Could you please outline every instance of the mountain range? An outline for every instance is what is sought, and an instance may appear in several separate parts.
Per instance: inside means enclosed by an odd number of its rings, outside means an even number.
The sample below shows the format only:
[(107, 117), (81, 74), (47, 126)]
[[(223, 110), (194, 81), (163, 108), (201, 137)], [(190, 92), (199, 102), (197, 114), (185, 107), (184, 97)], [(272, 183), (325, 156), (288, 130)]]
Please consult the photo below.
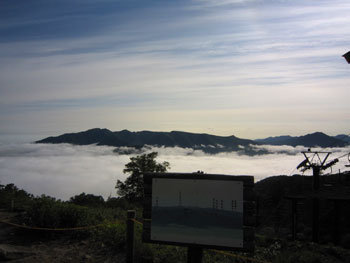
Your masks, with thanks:
[(345, 135), (343, 134), (332, 137), (325, 134), (321, 132), (314, 132), (316, 133), (309, 134), (302, 136), (296, 137), (288, 136), (290, 135), (284, 136), (270, 137), (263, 139), (258, 139), (254, 141), (267, 145), (285, 145), (294, 146), (294, 147), (299, 145), (307, 147), (343, 147), (350, 144), (350, 136)]
[(129, 147), (139, 149), (147, 145), (151, 146), (166, 147), (174, 147), (191, 148), (195, 150), (201, 150), (208, 153), (213, 153), (235, 151), (241, 152), (245, 154), (263, 154), (267, 150), (258, 150), (251, 145), (286, 145), (295, 146), (299, 145), (307, 147), (343, 147), (350, 144), (350, 136), (342, 134), (332, 137), (320, 132), (317, 132), (298, 137), (286, 136), (269, 137), (264, 139), (251, 140), (239, 138), (234, 136), (219, 136), (207, 134), (199, 134), (180, 131), (162, 132), (145, 131), (133, 132), (126, 130), (113, 132), (107, 129), (94, 128), (86, 131), (75, 133), (69, 133), (53, 137), (49, 137), (35, 142), (38, 143), (53, 143), (51, 144), (67, 143), (77, 145), (87, 145), (91, 144), (112, 146), (117, 147)]

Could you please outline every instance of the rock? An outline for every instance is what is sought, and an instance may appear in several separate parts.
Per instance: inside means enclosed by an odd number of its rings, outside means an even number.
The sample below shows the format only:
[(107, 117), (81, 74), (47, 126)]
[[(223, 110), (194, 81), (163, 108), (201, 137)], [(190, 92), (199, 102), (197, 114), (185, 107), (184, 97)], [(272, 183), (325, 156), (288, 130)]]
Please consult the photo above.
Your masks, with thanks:
[(5, 244), (0, 244), (0, 261), (3, 260), (13, 260), (22, 258), (30, 256), (35, 254), (34, 252), (29, 249), (25, 247), (20, 246), (16, 246)]

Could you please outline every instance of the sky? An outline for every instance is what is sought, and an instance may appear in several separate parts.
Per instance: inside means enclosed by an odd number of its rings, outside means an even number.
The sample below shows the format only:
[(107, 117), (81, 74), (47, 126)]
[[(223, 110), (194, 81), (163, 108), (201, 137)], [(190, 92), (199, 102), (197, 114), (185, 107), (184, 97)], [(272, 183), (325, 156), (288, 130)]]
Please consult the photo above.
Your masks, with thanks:
[(10, 141), (15, 138), (25, 141), (98, 127), (115, 131), (125, 129), (136, 131), (144, 130), (161, 131), (177, 130), (253, 139), (287, 134), (297, 136), (319, 131), (332, 135), (349, 134), (350, 111), (349, 97), (350, 67), (341, 56), (350, 50), (350, 2), (346, 0), (115, 0), (74, 0), (47, 1), (3, 0), (0, 5), (0, 135)]

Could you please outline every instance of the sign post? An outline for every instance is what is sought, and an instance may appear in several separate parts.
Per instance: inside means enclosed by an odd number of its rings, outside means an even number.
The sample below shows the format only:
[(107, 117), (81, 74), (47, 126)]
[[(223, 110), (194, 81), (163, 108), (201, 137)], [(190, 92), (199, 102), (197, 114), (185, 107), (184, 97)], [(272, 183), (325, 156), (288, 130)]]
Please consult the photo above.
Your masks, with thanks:
[(126, 262), (129, 263), (133, 263), (134, 261), (134, 220), (136, 215), (136, 211), (134, 210), (128, 210), (127, 213), (127, 223), (126, 221), (127, 227), (126, 247)]
[(203, 250), (203, 249), (199, 247), (190, 246), (188, 247), (187, 256), (187, 263), (200, 263), (202, 262)]

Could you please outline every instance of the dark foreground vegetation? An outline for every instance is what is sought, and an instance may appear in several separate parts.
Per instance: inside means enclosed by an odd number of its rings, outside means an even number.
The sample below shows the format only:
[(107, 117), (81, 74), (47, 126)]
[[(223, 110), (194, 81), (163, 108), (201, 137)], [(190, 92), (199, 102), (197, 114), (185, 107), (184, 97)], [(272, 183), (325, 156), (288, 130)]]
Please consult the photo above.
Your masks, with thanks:
[[(322, 176), (320, 215), (320, 244), (311, 243), (311, 219), (310, 198), (312, 178), (304, 176), (279, 176), (271, 177), (256, 183), (255, 189), (257, 201), (257, 217), (255, 250), (253, 254), (238, 254), (245, 256), (269, 262), (347, 262), (350, 257), (350, 228), (348, 223), (350, 218), (350, 205), (346, 201), (341, 203), (338, 221), (339, 232), (338, 245), (334, 245), (333, 233), (334, 225), (333, 203), (329, 198), (345, 198), (350, 197), (350, 174)], [(30, 246), (37, 243), (44, 244), (55, 240), (57, 246), (62, 242), (85, 242), (81, 252), (89, 255), (83, 262), (113, 262), (107, 260), (112, 258), (114, 262), (124, 262), (125, 245), (126, 213), (127, 209), (135, 209), (137, 213), (137, 220), (141, 221), (142, 207), (139, 202), (133, 202), (125, 198), (109, 198), (105, 200), (100, 196), (82, 193), (71, 198), (67, 201), (63, 201), (47, 196), (36, 197), (12, 184), (0, 185), (0, 205), (1, 211), (12, 211), (16, 216), (11, 218), (11, 222), (25, 226), (54, 229), (75, 228), (98, 225), (97, 227), (80, 230), (62, 231), (47, 231), (35, 229), (13, 228), (14, 234), (11, 239), (1, 240), (1, 243)], [(141, 239), (142, 231), (142, 226), (136, 223), (135, 227), (136, 249), (136, 262), (186, 262), (186, 248), (142, 243)], [(306, 197), (298, 203), (297, 212), (297, 219), (298, 225), (296, 240), (292, 240), (291, 229), (291, 201), (284, 197), (293, 196)], [(243, 258), (239, 259), (205, 249), (203, 262), (249, 262)], [(66, 258), (61, 258), (57, 257), (55, 262), (71, 262)], [(22, 259), (16, 262), (33, 262)], [(0, 257), (5, 260), (5, 256), (0, 253)], [(71, 263), (75, 260), (73, 255)], [(0, 228), (5, 226), (1, 223)]]

